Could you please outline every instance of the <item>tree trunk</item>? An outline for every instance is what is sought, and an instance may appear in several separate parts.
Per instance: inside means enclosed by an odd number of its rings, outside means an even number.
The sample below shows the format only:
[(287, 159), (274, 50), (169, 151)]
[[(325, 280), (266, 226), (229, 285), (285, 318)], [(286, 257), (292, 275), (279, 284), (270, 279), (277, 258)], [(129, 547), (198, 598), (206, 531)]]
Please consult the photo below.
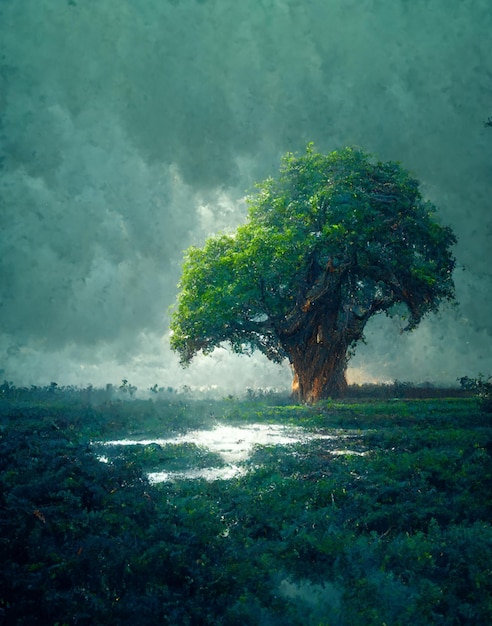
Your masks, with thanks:
[(294, 375), (292, 386), (293, 395), (298, 400), (305, 403), (311, 404), (323, 399), (344, 397), (348, 387), (345, 374), (347, 366), (347, 348), (344, 344), (330, 345), (320, 345), (304, 347), (299, 346), (290, 353), (290, 357)]
[(344, 397), (347, 390), (346, 371), (349, 358), (348, 348), (361, 338), (366, 320), (364, 316), (357, 316), (349, 305), (343, 306), (341, 294), (333, 289), (327, 296), (314, 304), (310, 300), (300, 309), (304, 314), (293, 330), (284, 334), (281, 338), (283, 346), (289, 358), (294, 373), (292, 389), (294, 397), (299, 401), (310, 404), (323, 399)]

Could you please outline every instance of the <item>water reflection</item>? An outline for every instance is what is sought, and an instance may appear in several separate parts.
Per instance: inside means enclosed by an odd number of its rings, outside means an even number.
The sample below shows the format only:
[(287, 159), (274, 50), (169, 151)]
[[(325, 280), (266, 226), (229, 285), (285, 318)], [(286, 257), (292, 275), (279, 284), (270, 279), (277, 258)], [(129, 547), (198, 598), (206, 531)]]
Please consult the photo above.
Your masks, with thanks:
[(203, 479), (208, 481), (221, 480), (228, 480), (246, 474), (248, 470), (245, 466), (235, 465), (229, 465), (224, 467), (212, 468), (190, 469), (185, 471), (181, 471), (168, 472), (164, 471), (160, 472), (149, 472), (147, 475), (151, 483), (167, 482), (182, 479)]
[[(247, 468), (241, 464), (251, 456), (255, 446), (276, 445), (285, 445), (317, 439), (322, 439), (338, 441), (349, 439), (357, 435), (346, 431), (336, 430), (325, 433), (310, 432), (301, 427), (289, 426), (274, 424), (251, 424), (246, 426), (238, 426), (218, 425), (210, 430), (196, 430), (172, 438), (162, 439), (157, 438), (147, 439), (123, 439), (104, 442), (98, 442), (98, 445), (109, 446), (145, 446), (154, 445), (163, 446), (191, 443), (209, 450), (220, 455), (226, 466), (222, 467), (192, 468), (181, 471), (168, 471), (150, 472), (148, 476), (151, 482), (155, 483), (181, 479), (195, 479), (200, 478), (208, 480), (231, 479), (247, 472)], [(326, 451), (334, 455), (342, 455), (353, 454), (362, 455), (366, 453), (345, 449), (331, 450)], [(101, 455), (99, 460), (107, 462), (107, 455)]]

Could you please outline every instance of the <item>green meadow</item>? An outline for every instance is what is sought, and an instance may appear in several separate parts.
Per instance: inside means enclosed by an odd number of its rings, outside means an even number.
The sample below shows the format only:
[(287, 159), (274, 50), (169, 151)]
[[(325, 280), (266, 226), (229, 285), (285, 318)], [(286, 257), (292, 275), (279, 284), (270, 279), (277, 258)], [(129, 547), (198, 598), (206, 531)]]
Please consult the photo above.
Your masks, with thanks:
[[(93, 390), (20, 390), (4, 384), (1, 401), (0, 460), (0, 624), (110, 624), (354, 626), (483, 625), (492, 624), (492, 429), (489, 408), (472, 393), (447, 390), (411, 390), (385, 392), (354, 390), (346, 401), (328, 401), (312, 406), (292, 405), (287, 397), (251, 393), (249, 398), (216, 400), (163, 392), (148, 400), (111, 398)], [(247, 430), (252, 425), (284, 428), (297, 436), (285, 443), (254, 443), (237, 463), (239, 471), (224, 480), (217, 471), (228, 465), (223, 454), (185, 435), (228, 427)], [(152, 472), (168, 472), (168, 479), (156, 483), (148, 479)], [(208, 477), (189, 477), (187, 470), (208, 469)], [(104, 445), (126, 439), (142, 444)]]

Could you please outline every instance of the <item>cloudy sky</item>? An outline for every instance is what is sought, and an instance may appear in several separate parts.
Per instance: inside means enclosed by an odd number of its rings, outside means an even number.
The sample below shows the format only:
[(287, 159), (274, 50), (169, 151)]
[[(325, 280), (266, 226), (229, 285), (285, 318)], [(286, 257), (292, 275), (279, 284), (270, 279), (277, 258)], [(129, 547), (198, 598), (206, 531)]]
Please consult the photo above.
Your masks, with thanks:
[(218, 351), (211, 357), (201, 357), (183, 372), (168, 346), (169, 308), (175, 299), (183, 250), (215, 232), (233, 228), (245, 219), (244, 197), (255, 182), (275, 173), (284, 151), (301, 151), (309, 140), (324, 152), (348, 145), (359, 146), (383, 159), (399, 160), (422, 181), (424, 195), (439, 206), (439, 220), (453, 227), (458, 237), (456, 284), (460, 306), (428, 319), (412, 334), (400, 336), (398, 322), (377, 317), (367, 326), (367, 345), (360, 346), (348, 375), (352, 380), (454, 381), (461, 375), (492, 374), (492, 128), (483, 125), (492, 112), (492, 13), (487, 0), (209, 0), (0, 0), (0, 370), (0, 376), (19, 384), (105, 384), (126, 378), (138, 386), (213, 385), (234, 392), (249, 386), (289, 387), (289, 368), (273, 365), (260, 356), (249, 359)]

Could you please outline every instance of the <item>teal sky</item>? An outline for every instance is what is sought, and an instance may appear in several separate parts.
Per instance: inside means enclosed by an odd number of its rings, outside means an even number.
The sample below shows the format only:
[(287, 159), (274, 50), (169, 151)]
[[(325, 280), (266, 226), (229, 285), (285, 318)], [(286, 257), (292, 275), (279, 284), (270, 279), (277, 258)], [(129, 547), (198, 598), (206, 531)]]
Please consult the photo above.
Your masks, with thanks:
[(233, 228), (245, 218), (244, 196), (256, 181), (276, 172), (281, 153), (302, 150), (308, 140), (324, 151), (356, 144), (384, 159), (399, 160), (423, 182), (423, 193), (439, 207), (439, 219), (453, 227), (458, 237), (456, 283), (460, 307), (425, 321), (415, 333), (401, 337), (397, 321), (375, 318), (367, 328), (368, 345), (360, 346), (349, 373), (356, 380), (454, 381), (461, 375), (492, 374), (492, 200), (492, 129), (483, 125), (492, 112), (492, 13), (489, 0), (255, 0), (236, 2), (217, 0), (0, 0), (0, 368), (0, 376), (19, 384), (105, 384), (125, 377), (143, 387), (152, 385), (215, 384), (235, 390), (250, 386), (290, 386), (289, 372), (258, 357), (248, 360), (219, 352), (182, 373), (167, 346), (168, 307), (174, 302), (183, 249), (219, 230)]

